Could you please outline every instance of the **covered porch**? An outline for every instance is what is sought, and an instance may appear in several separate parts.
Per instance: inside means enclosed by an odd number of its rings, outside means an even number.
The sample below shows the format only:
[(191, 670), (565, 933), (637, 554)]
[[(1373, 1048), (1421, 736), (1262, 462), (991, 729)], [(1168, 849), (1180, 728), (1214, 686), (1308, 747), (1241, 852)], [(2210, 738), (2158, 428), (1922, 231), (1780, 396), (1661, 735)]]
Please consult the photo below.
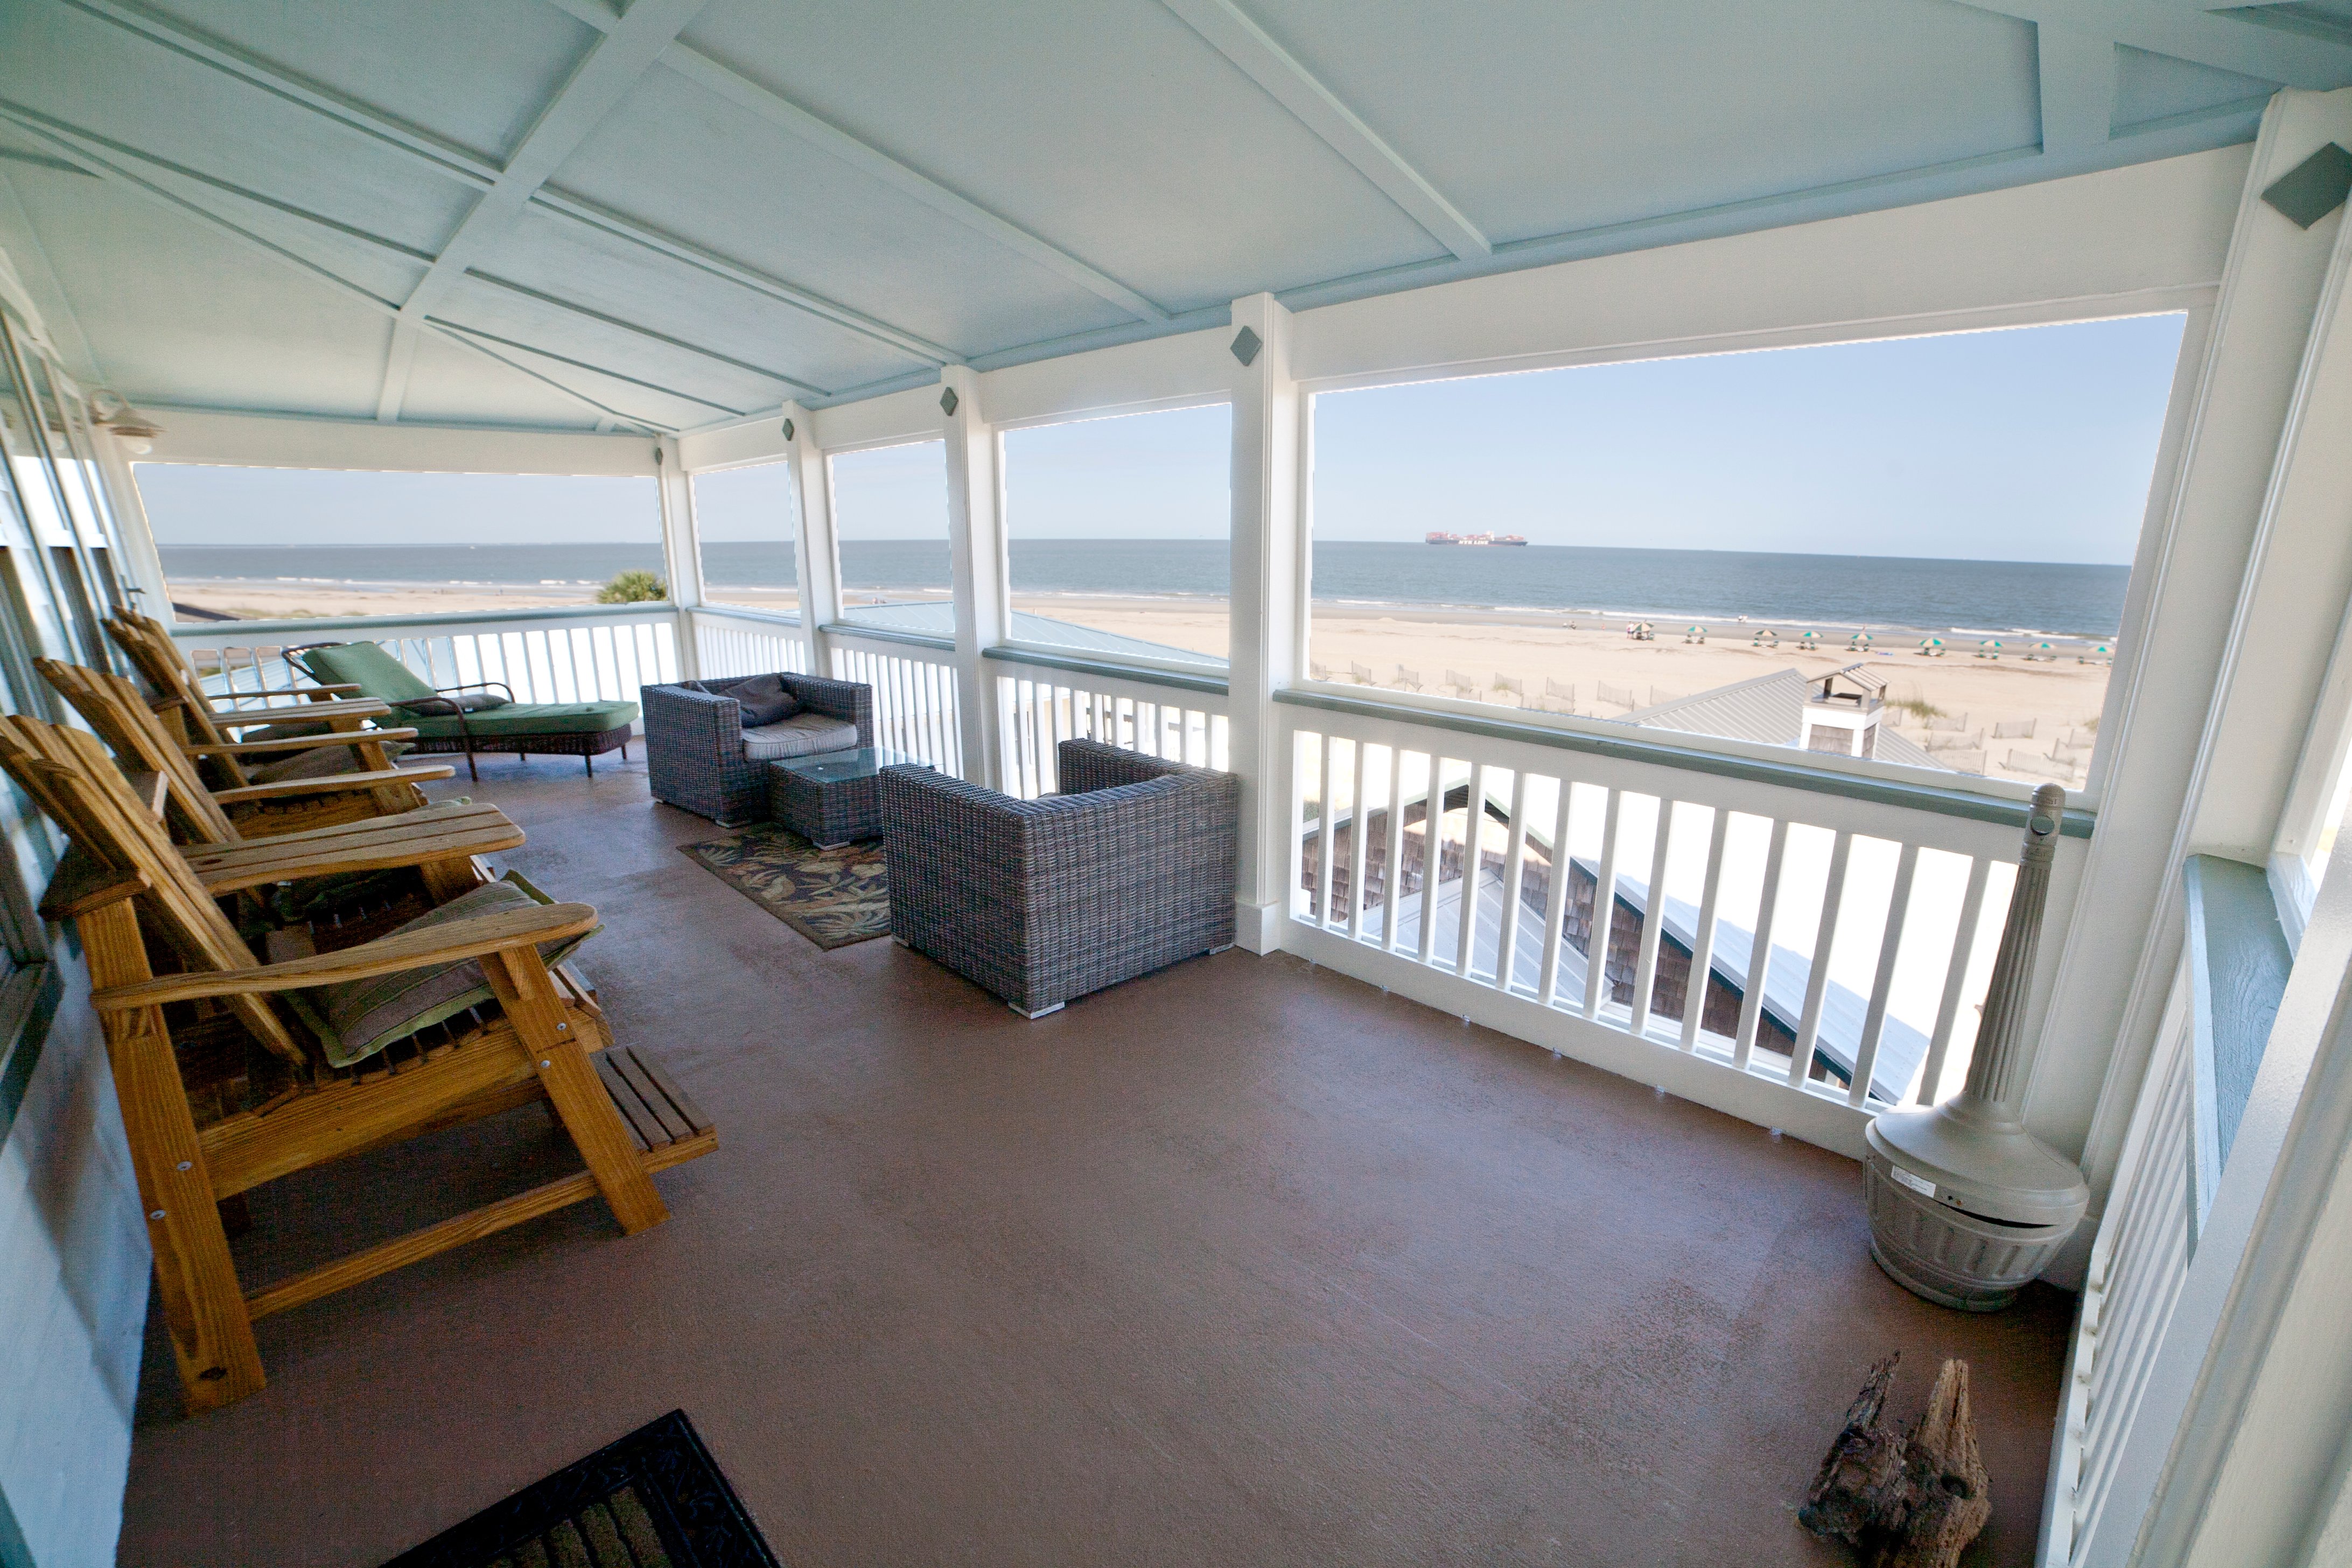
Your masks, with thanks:
[[(725, 0), (519, 0), (478, 11), (26, 0), (0, 6), (0, 677), (11, 714), (79, 732), (58, 667), (150, 677), (133, 697), (232, 721), (316, 680), (305, 649), (348, 643), (432, 700), (493, 687), (519, 705), (639, 705), (648, 686), (793, 674), (863, 688), (877, 748), (1022, 803), (1061, 793), (1057, 745), (1082, 739), (1236, 780), (1234, 946), (1024, 1017), (932, 959), (884, 940), (822, 951), (678, 852), (744, 824), (663, 799), (639, 728), (621, 750), (425, 756), (525, 840), (462, 873), (511, 870), (601, 931), (579, 956), (615, 1042), (656, 1052), (718, 1125), (718, 1152), (659, 1172), (668, 1221), (623, 1237), (600, 1200), (511, 1226), (260, 1321), (265, 1384), (189, 1415), (153, 1266), (174, 1244), (154, 1180), (195, 1175), (125, 1137), (119, 988), (94, 1004), (81, 906), (40, 900), (88, 830), (32, 789), (0, 789), (0, 1564), (380, 1563), (667, 1410), (685, 1408), (785, 1562), (1836, 1562), (1794, 1512), (1869, 1364), (1901, 1350), (1906, 1417), (1944, 1357), (1969, 1362), (1994, 1512), (1969, 1563), (2323, 1564), (2352, 1551), (2352, 1343), (2337, 1320), (2352, 1131), (2352, 27), (2337, 5), (1807, 5), (1761, 13), (1387, 8), (1358, 23), (1274, 0), (1154, 0), (1003, 16), (886, 7), (820, 16)], [(2088, 1181), (2090, 1213), (2013, 1308), (1976, 1317), (1915, 1299), (1872, 1263), (1861, 1170), (1875, 1117), (1949, 1102), (1969, 1078), (2035, 784), (2063, 785), (2047, 908), (1994, 1102)], [(520, 1090), (509, 1110), (251, 1188), (236, 1272), (267, 1283), (578, 1171), (562, 1121)], [(1955, 357), (1906, 374), (1917, 425), (1995, 410), (2031, 464), (1959, 438), (1909, 473), (1853, 355), (1978, 350), (2113, 328), (2146, 362), (2053, 443), (2073, 382)], [(1843, 385), (1840, 419), (1656, 394), (1611, 510), (1578, 485), (1626, 443), (1612, 392), (1543, 405), (1566, 377), (1795, 364)], [(197, 684), (175, 696), (126, 653), (125, 613), (152, 617)], [(1724, 483), (1682, 533), (1630, 501), (1701, 469)], [(144, 963), (146, 873), (106, 884)], [(1851, 480), (1861, 525), (1791, 523)], [(2097, 560), (2044, 539), (2105, 508)], [(1482, 488), (1487, 468), (1528, 456), (1526, 494)], [(171, 798), (118, 747), (132, 802)]]

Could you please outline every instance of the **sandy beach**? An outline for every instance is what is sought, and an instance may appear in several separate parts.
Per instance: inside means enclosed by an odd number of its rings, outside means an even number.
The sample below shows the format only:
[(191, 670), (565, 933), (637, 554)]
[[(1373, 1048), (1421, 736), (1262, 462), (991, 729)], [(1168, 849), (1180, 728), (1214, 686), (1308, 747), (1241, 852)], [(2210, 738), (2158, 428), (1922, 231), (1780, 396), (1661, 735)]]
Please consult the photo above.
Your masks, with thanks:
[[(1611, 720), (1649, 705), (1791, 668), (1810, 677), (1863, 660), (1888, 680), (1888, 697), (1899, 704), (1897, 730), (1932, 752), (1956, 742), (1953, 764), (1998, 777), (2081, 785), (2110, 672), (2105, 663), (2081, 664), (2074, 645), (2064, 645), (2057, 662), (2029, 662), (2012, 647), (1998, 659), (1977, 658), (1972, 643), (1928, 658), (1914, 651), (1921, 634), (1883, 633), (1866, 655), (1844, 650), (1850, 628), (1820, 627), (1824, 647), (1809, 651), (1797, 645), (1802, 627), (1778, 626), (1779, 648), (1751, 647), (1757, 624), (1714, 626), (1705, 645), (1684, 642), (1682, 628), (1658, 625), (1654, 641), (1631, 640), (1622, 624), (1583, 617), (1412, 607), (1381, 613), (1352, 605), (1339, 613), (1318, 605), (1311, 627), (1310, 659), (1336, 680), (1399, 689), (1401, 670), (1416, 677), (1423, 692), (1450, 696), (1449, 675), (1467, 676), (1480, 699), (1507, 706), (1547, 707), (1547, 681), (1574, 690), (1573, 712)], [(1228, 626), (1222, 601), (1163, 602), (1039, 595), (1015, 597), (1015, 607), (1103, 630), (1202, 652), (1223, 653)], [(1995, 738), (1994, 728), (2030, 726), (2031, 734)], [(1526, 697), (1502, 688), (1497, 676), (1518, 681)], [(1550, 710), (1571, 710), (1568, 700), (1551, 697)], [(2032, 764), (2011, 766), (2012, 753)]]
[[(1887, 680), (1899, 731), (1959, 769), (2032, 783), (2049, 777), (2079, 788), (2110, 672), (2105, 663), (2081, 663), (2082, 645), (2061, 643), (2056, 662), (2029, 662), (2015, 644), (1995, 660), (1975, 657), (1975, 640), (1949, 635), (1944, 658), (1920, 657), (1916, 630), (1884, 629), (1867, 654), (1845, 650), (1851, 628), (1771, 623), (1781, 640), (1776, 649), (1751, 646), (1761, 622), (1710, 624), (1705, 644), (1685, 642), (1682, 623), (1655, 622), (1655, 641), (1632, 640), (1620, 622), (1551, 613), (1327, 604), (1315, 609), (1311, 661), (1331, 679), (1431, 693), (1604, 719), (1790, 667), (1811, 677), (1864, 659)], [(187, 581), (173, 584), (175, 603), (242, 619), (501, 614), (521, 609), (593, 603), (592, 584), (451, 584)], [(1227, 607), (1222, 599), (1015, 595), (1016, 609), (1160, 645), (1222, 656), (1227, 642)], [(799, 608), (796, 590), (712, 585), (711, 600), (789, 614)], [(886, 595), (856, 590), (855, 602), (945, 597), (934, 593)], [(1819, 631), (1819, 648), (1799, 645), (1804, 629)]]

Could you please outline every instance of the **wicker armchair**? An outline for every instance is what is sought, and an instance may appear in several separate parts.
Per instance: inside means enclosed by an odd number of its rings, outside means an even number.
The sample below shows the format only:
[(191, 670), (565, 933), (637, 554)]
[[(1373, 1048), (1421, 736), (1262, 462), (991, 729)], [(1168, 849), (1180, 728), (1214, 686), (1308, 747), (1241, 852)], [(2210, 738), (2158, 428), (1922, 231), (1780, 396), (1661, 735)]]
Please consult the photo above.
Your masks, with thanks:
[(1064, 794), (1024, 801), (919, 768), (887, 768), (879, 779), (894, 938), (980, 984), (1034, 1019), (1074, 998), (1234, 942), (1239, 784), (1234, 775), (1145, 757), (1092, 741), (1061, 742), (1056, 757)]
[[(767, 817), (766, 763), (759, 746), (747, 746), (740, 706), (727, 692), (752, 676), (701, 681), (699, 691), (682, 684), (650, 685), (641, 689), (650, 790), (655, 798), (732, 826)], [(803, 713), (837, 721), (832, 738), (812, 751), (875, 745), (874, 698), (870, 686), (784, 673), (777, 679), (800, 700)], [(854, 740), (843, 727), (855, 729)]]

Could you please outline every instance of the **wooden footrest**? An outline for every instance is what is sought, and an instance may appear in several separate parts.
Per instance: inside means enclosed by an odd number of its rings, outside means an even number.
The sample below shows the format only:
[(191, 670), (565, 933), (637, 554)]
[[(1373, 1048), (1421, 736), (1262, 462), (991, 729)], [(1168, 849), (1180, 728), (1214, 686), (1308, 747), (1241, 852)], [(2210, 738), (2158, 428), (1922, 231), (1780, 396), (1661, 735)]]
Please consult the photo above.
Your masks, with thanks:
[(634, 1048), (614, 1046), (593, 1056), (596, 1069), (648, 1168), (657, 1169), (705, 1152), (716, 1145), (715, 1131), (710, 1121), (653, 1058)]
[[(594, 1178), (582, 1171), (252, 1292), (246, 1299), (248, 1314), (256, 1319), (300, 1305), (411, 1263), (597, 1195)], [(716, 1150), (716, 1128), (655, 1059), (632, 1048), (614, 1047), (594, 1055), (593, 1061), (636, 1148), (638, 1161), (649, 1174)]]

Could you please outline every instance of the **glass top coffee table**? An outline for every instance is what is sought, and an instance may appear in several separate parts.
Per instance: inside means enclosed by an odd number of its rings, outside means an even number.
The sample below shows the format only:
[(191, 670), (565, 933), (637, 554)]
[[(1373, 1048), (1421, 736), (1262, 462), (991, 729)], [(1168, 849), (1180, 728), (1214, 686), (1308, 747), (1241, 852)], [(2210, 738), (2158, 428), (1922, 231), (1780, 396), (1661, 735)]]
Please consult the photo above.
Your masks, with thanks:
[(881, 828), (878, 808), (878, 773), (893, 765), (930, 766), (922, 759), (887, 748), (867, 747), (772, 761), (767, 765), (770, 816), (824, 849), (879, 835)]

